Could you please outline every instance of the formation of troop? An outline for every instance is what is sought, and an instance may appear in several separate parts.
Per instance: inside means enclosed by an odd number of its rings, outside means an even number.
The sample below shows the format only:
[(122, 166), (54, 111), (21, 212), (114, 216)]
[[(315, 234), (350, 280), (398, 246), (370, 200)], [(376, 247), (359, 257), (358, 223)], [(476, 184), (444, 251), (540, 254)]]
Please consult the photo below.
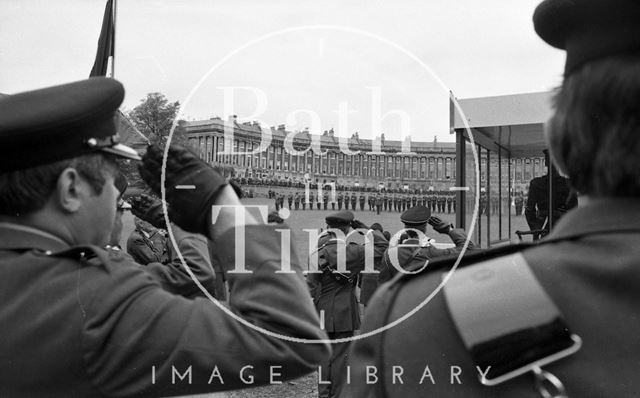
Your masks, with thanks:
[(315, 190), (305, 190), (281, 192), (270, 190), (268, 195), (275, 200), (276, 210), (286, 207), (291, 210), (343, 210), (359, 211), (386, 212), (402, 212), (412, 207), (419, 205), (429, 208), (432, 213), (450, 214), (456, 212), (456, 201), (455, 194), (448, 191), (430, 191), (426, 193), (367, 193), (351, 191), (333, 193), (329, 190), (325, 190), (320, 193)]

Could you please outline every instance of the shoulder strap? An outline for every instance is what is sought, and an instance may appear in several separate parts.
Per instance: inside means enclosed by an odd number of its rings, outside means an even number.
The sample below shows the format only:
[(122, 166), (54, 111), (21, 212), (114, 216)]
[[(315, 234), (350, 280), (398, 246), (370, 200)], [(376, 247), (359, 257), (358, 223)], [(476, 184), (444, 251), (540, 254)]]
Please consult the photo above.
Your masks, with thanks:
[(402, 267), (403, 269), (411, 271), (406, 267), (411, 264), (411, 263), (425, 247), (418, 247), (412, 252), (411, 256), (407, 258), (407, 259), (402, 265)]
[(453, 274), (442, 273), (443, 279), (449, 278), (443, 289), (445, 299), (452, 320), (467, 349), (477, 365), (485, 372), (479, 380), (486, 385), (496, 385), (530, 371), (540, 371), (540, 367), (576, 352), (580, 346), (580, 339), (570, 333), (559, 311), (531, 270), (522, 253), (515, 253), (510, 255), (486, 261), (464, 269), (458, 270)]

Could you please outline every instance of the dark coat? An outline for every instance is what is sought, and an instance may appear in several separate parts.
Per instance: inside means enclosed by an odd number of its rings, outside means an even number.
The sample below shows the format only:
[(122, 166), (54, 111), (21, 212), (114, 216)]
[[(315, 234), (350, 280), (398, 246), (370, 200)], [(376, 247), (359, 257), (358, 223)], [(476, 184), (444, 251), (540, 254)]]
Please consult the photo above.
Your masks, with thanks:
[[(324, 311), (324, 327), (327, 332), (349, 332), (360, 328), (360, 318), (358, 305), (355, 293), (355, 287), (358, 273), (364, 269), (365, 261), (365, 246), (351, 242), (347, 243), (343, 240), (333, 237), (325, 241), (321, 240), (319, 244), (318, 257), (320, 271), (324, 265), (330, 269), (326, 272), (310, 273), (307, 278), (308, 285), (314, 299), (314, 303), (318, 312)], [(337, 270), (337, 255), (338, 249), (344, 249), (346, 254), (346, 276), (352, 278), (351, 282), (345, 281), (345, 278), (336, 279), (331, 270)]]
[(144, 231), (135, 229), (127, 239), (126, 248), (127, 253), (138, 263), (144, 265), (154, 262), (165, 263), (169, 261), (167, 250), (166, 239), (158, 230), (151, 232), (147, 238)]
[[(577, 353), (543, 368), (558, 377), (563, 382), (570, 397), (628, 397), (637, 395), (640, 390), (640, 338), (640, 293), (640, 199), (610, 199), (590, 202), (567, 213), (550, 234), (537, 245), (523, 251), (524, 258), (543, 288), (559, 309), (571, 331), (582, 338), (583, 346)], [(530, 373), (494, 387), (480, 385), (470, 354), (466, 351), (450, 316), (446, 302), (440, 290), (420, 311), (378, 337), (372, 337), (354, 342), (352, 349), (351, 394), (355, 397), (397, 397), (420, 396), (447, 397), (509, 397), (536, 398), (540, 396), (534, 387)], [(382, 326), (412, 310), (440, 285), (444, 272), (440, 271), (402, 278), (381, 287), (370, 303), (382, 317), (367, 314), (363, 324), (363, 333)], [(385, 366), (378, 370), (379, 383), (367, 385), (364, 366), (379, 362), (383, 357)], [(391, 384), (392, 365), (403, 366), (404, 384)], [(450, 384), (450, 366), (457, 366), (461, 368), (460, 384)], [(421, 386), (418, 382), (427, 364), (437, 384), (427, 379)], [(487, 319), (495, 319), (497, 314), (488, 314)]]
[[(375, 273), (360, 273), (361, 280), (360, 303), (366, 305), (377, 288), (379, 283), (378, 282), (379, 274)], [(382, 259), (385, 252), (389, 245), (389, 243), (382, 233), (376, 230), (372, 230), (374, 250), (373, 256), (374, 266), (374, 270), (380, 271), (382, 267)]]
[[(253, 364), (256, 385), (269, 383), (269, 365), (284, 365), (279, 371), (288, 377), (296, 377), (313, 370), (330, 352), (326, 345), (295, 343), (266, 335), (239, 322), (210, 301), (199, 298), (192, 300), (167, 292), (146, 268), (132, 262), (126, 254), (90, 246), (71, 248), (60, 239), (45, 232), (18, 225), (2, 223), (0, 227), (0, 328), (0, 397), (41, 397), (168, 396), (194, 394), (209, 391), (246, 387), (238, 376), (242, 367)], [(253, 274), (230, 274), (231, 297), (230, 309), (250, 323), (284, 335), (310, 339), (327, 338), (318, 326), (319, 321), (300, 274), (275, 274), (280, 268), (280, 244), (277, 232), (271, 226), (247, 226), (245, 235), (252, 247), (246, 251), (247, 269), (253, 269)], [(219, 238), (216, 253), (223, 264), (230, 264), (234, 257), (234, 231), (230, 230)], [(192, 365), (192, 382), (177, 380), (172, 384), (173, 367), (182, 374)], [(211, 385), (207, 383), (216, 365), (224, 381), (222, 385), (215, 376)], [(298, 260), (292, 255), (292, 267), (299, 270)], [(152, 377), (155, 368), (155, 384)]]
[[(531, 180), (529, 187), (527, 199), (525, 206), (525, 216), (528, 224), (531, 230), (537, 230), (542, 229), (549, 214), (549, 177), (546, 175)], [(555, 175), (553, 179), (552, 199), (553, 219), (554, 224), (558, 221), (560, 217), (573, 207), (577, 206), (577, 196), (571, 190), (568, 179)]]

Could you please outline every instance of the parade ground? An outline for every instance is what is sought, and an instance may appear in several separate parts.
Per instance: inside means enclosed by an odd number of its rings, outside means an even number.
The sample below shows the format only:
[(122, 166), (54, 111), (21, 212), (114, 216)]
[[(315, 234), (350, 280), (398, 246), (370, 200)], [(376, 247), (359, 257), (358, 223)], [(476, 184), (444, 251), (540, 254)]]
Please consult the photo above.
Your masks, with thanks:
[[(295, 380), (273, 385), (221, 393), (202, 395), (201, 398), (291, 398), (317, 398), (317, 372)], [(303, 267), (307, 267), (307, 254), (309, 250), (308, 234), (304, 229), (314, 229), (325, 228), (325, 217), (334, 211), (329, 204), (328, 210), (290, 210), (290, 215), (285, 221), (291, 229), (292, 244), (301, 261)], [(392, 235), (404, 227), (400, 220), (401, 212), (393, 211), (382, 211), (379, 215), (374, 211), (369, 211), (367, 205), (364, 211), (358, 210), (354, 211), (355, 218), (369, 226), (376, 222), (382, 225), (385, 231), (388, 230)], [(134, 229), (133, 221), (134, 217), (130, 212), (126, 211), (123, 218), (123, 234), (122, 247), (126, 247), (126, 239)], [(274, 210), (274, 200), (266, 198), (243, 198), (242, 203), (248, 206), (267, 206), (269, 210)], [(439, 243), (451, 243), (449, 237), (436, 233), (430, 226), (427, 231), (427, 236), (434, 239)], [(524, 215), (518, 216), (512, 215), (514, 230), (527, 230)], [(455, 213), (436, 213), (435, 215), (448, 222), (455, 223)], [(513, 241), (518, 240), (514, 233)]]
[[(325, 217), (334, 211), (329, 204), (328, 210), (289, 210), (290, 215), (285, 221), (292, 230), (292, 244), (299, 256), (303, 257), (303, 264), (307, 264), (305, 258), (308, 251), (308, 233), (304, 229), (314, 229), (325, 228)], [(359, 210), (354, 211), (355, 218), (369, 226), (376, 222), (382, 225), (385, 231), (389, 231), (392, 235), (403, 228), (400, 218), (401, 212), (393, 211), (382, 211), (379, 215), (374, 211), (369, 211), (366, 205), (364, 212)], [(126, 240), (134, 229), (133, 216), (130, 212), (126, 211), (123, 218), (123, 229), (121, 247), (126, 247)], [(270, 211), (275, 209), (273, 199), (263, 198), (243, 198), (242, 203), (248, 206), (267, 206)], [(527, 231), (528, 227), (524, 215), (512, 215), (513, 228), (511, 242), (517, 242), (515, 231), (520, 230)], [(440, 243), (451, 243), (449, 238), (437, 233), (429, 226), (426, 235)], [(455, 213), (436, 213), (432, 214), (446, 221), (455, 223)], [(493, 216), (491, 228), (497, 228), (497, 219)]]

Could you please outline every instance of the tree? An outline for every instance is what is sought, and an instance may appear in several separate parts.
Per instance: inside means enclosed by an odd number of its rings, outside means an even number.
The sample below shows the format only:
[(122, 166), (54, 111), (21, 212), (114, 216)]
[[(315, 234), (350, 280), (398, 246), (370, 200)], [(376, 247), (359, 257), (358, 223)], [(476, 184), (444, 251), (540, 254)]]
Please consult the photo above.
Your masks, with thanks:
[[(128, 118), (140, 133), (147, 137), (150, 143), (165, 146), (170, 131), (179, 109), (180, 105), (178, 101), (174, 102), (170, 102), (163, 94), (155, 92), (147, 94), (146, 98), (141, 101), (139, 105), (127, 113)], [(137, 162), (121, 161), (120, 168), (125, 175), (131, 187), (138, 189), (145, 189), (146, 185), (139, 175), (137, 168)], [(179, 119), (170, 143), (188, 146), (188, 140), (186, 136), (186, 126), (187, 122)]]
[[(129, 118), (140, 132), (148, 138), (150, 142), (165, 146), (171, 127), (177, 115), (180, 105), (179, 101), (171, 102), (161, 93), (155, 92), (149, 93), (145, 99), (141, 100), (141, 103), (128, 113)], [(187, 145), (186, 130), (184, 127), (185, 121), (179, 121), (172, 138), (172, 143)]]

